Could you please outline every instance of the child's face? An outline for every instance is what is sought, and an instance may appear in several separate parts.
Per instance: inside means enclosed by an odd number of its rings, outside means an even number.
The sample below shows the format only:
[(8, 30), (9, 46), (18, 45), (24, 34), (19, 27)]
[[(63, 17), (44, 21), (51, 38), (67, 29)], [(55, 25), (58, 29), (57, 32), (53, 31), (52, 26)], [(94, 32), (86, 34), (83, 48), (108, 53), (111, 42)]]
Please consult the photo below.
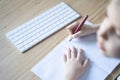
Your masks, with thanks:
[(120, 1), (118, 0), (112, 0), (108, 7), (107, 6), (107, 11), (106, 15), (107, 14), (100, 27), (100, 28), (97, 33), (97, 40), (98, 40), (97, 42), (98, 46), (103, 53), (107, 56), (120, 58)]

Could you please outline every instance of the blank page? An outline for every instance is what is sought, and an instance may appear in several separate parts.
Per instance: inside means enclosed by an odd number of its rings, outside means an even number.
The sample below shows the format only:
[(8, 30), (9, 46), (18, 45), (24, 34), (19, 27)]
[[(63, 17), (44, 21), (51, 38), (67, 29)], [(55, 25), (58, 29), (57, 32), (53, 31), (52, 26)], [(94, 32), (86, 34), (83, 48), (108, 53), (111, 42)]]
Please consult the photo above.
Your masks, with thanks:
[[(70, 43), (69, 41), (70, 37), (69, 36), (54, 48), (51, 52), (36, 65), (33, 67), (31, 71), (41, 78), (43, 80), (62, 80), (64, 72), (63, 62), (62, 58), (64, 51), (66, 51), (68, 47), (75, 46), (77, 49), (78, 51), (81, 47), (84, 51), (84, 56), (90, 58), (91, 61), (87, 71), (80, 79), (81, 80), (104, 80), (106, 76), (107, 77), (109, 73), (111, 73), (113, 69), (117, 66), (120, 61), (120, 60), (112, 58), (104, 57), (102, 53), (99, 50), (96, 45), (96, 34), (92, 34), (94, 35), (91, 35), (75, 39), (73, 39)], [(91, 23), (87, 22), (85, 23), (91, 25), (92, 25)]]

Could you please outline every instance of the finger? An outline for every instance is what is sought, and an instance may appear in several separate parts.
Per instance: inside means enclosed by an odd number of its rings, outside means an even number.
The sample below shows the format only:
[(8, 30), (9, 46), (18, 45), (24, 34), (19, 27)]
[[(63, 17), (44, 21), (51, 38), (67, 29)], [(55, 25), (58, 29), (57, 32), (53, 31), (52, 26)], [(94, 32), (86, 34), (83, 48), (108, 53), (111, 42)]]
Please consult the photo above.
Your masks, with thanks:
[(79, 50), (81, 51), (79, 51), (77, 56), (77, 60), (81, 62), (79, 63), (82, 63), (83, 57), (82, 53), (82, 49)]
[(85, 59), (84, 64), (83, 62), (83, 66), (86, 70), (88, 66), (90, 62), (90, 60), (89, 59)]
[(73, 23), (66, 28), (68, 29), (72, 29), (76, 27), (79, 23), (80, 22), (75, 22)]
[(83, 32), (84, 31), (78, 31), (78, 32), (72, 35), (72, 38), (77, 38), (81, 36)]
[(67, 30), (70, 35), (74, 34), (73, 33), (73, 30), (69, 29)]
[(67, 57), (69, 60), (71, 57), (71, 49), (69, 47)]
[(63, 58), (64, 62), (67, 62), (67, 56), (64, 54)]
[(77, 22), (75, 22), (73, 23), (67, 27), (67, 29), (69, 33), (69, 34), (73, 34), (74, 29), (76, 28), (79, 23)]
[[(86, 31), (84, 30), (86, 28), (86, 26), (89, 26), (87, 24), (84, 24), (79, 31), (73, 34), (72, 36), (72, 38), (77, 38), (78, 37), (84, 36), (85, 34), (84, 34)], [(84, 28), (84, 29), (83, 29)]]
[(72, 53), (71, 51), (72, 55), (71, 57), (74, 58), (72, 59), (76, 58), (77, 54), (76, 49), (75, 47), (72, 47)]
[(76, 33), (71, 36), (73, 39), (76, 38), (88, 35), (96, 32), (95, 30), (93, 31), (86, 31), (88, 32), (84, 31), (85, 32), (81, 31), (80, 31)]

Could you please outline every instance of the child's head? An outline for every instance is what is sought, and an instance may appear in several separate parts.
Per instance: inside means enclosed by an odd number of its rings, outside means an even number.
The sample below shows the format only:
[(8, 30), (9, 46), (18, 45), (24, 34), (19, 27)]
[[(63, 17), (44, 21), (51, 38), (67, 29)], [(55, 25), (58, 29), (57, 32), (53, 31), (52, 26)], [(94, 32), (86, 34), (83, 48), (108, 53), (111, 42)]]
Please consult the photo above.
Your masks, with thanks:
[(107, 56), (116, 57), (120, 58), (120, 0), (111, 0), (111, 1), (107, 8), (106, 14), (107, 14), (101, 25), (99, 31), (98, 29), (97, 35), (98, 45), (102, 52)]

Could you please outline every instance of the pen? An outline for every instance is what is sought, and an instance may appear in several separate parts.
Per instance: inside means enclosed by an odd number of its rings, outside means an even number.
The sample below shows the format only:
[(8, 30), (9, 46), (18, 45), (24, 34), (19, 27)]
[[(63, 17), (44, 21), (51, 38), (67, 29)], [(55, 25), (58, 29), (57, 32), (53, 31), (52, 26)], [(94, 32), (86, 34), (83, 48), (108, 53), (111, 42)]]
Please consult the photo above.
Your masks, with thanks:
[[(86, 15), (81, 22), (77, 27), (73, 33), (73, 34), (81, 30), (81, 28), (87, 19), (88, 17), (88, 15)], [(71, 38), (69, 41), (71, 41), (73, 39)]]

